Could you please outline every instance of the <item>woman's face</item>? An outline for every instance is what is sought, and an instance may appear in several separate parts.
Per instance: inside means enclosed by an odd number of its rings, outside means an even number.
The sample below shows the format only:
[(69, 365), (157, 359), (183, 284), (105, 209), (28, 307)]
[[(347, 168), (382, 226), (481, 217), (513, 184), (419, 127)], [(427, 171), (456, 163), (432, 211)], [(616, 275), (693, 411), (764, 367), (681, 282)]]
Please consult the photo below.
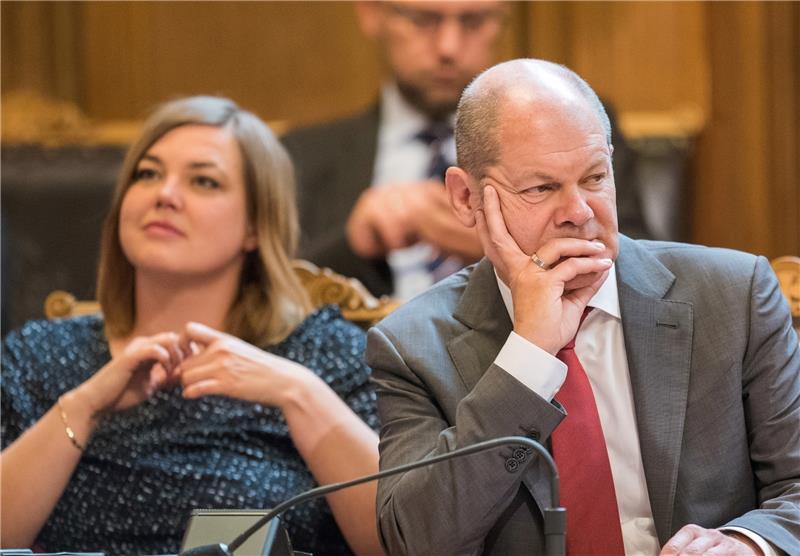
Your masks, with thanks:
[(227, 273), (239, 273), (245, 253), (257, 247), (257, 237), (247, 222), (246, 199), (242, 156), (236, 139), (224, 128), (201, 125), (185, 125), (167, 132), (146, 151), (136, 167), (133, 180), (122, 200), (119, 233), (123, 251), (138, 273), (149, 272), (165, 276), (174, 276), (220, 278)]

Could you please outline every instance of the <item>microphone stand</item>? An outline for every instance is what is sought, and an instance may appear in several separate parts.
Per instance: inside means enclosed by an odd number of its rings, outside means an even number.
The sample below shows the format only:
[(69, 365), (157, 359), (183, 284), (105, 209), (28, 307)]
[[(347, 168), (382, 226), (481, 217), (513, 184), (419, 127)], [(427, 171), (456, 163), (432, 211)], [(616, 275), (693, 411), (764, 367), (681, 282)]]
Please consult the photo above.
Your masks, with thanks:
[(451, 459), (476, 453), (500, 446), (509, 445), (524, 445), (536, 451), (545, 461), (550, 471), (549, 476), (551, 495), (551, 505), (544, 510), (545, 556), (565, 556), (566, 510), (560, 506), (560, 496), (558, 472), (552, 457), (541, 444), (529, 438), (518, 436), (507, 436), (480, 442), (446, 453), (382, 471), (378, 473), (347, 481), (318, 487), (284, 501), (271, 510), (229, 544), (208, 545), (183, 552), (180, 556), (233, 556), (234, 551), (242, 545), (252, 535), (271, 520), (295, 505), (343, 489)]

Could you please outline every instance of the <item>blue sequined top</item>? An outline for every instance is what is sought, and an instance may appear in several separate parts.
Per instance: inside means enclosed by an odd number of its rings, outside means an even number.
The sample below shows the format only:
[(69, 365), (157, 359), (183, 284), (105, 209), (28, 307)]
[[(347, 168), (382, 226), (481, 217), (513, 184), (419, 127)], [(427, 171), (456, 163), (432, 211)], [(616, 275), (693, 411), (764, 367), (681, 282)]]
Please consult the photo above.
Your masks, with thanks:
[[(267, 508), (317, 485), (293, 444), (280, 410), (216, 395), (190, 401), (182, 398), (179, 387), (156, 393), (151, 399), (132, 409), (108, 415), (98, 424), (66, 489), (35, 542), (48, 551), (103, 551), (108, 555), (177, 553), (192, 508)], [(32, 321), (6, 338), (2, 358), (2, 447), (6, 447), (50, 409), (60, 395), (83, 382), (111, 359), (101, 317), (89, 316), (60, 321)], [(317, 373), (370, 427), (377, 430), (376, 398), (363, 357), (365, 333), (341, 318), (337, 307), (325, 307), (308, 316), (290, 336), (267, 350), (302, 364)], [(321, 554), (350, 554), (324, 498), (288, 510), (284, 517), (295, 549)]]

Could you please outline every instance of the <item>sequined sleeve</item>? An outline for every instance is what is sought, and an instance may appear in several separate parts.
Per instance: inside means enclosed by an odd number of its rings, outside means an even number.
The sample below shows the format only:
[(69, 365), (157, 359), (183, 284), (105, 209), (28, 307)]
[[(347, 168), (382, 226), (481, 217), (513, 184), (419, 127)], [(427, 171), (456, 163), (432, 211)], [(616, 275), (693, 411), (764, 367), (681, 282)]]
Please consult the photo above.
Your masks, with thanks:
[(2, 413), (0, 428), (3, 450), (45, 414), (61, 394), (84, 381), (103, 364), (102, 357), (94, 357), (105, 350), (101, 323), (98, 317), (82, 317), (63, 321), (30, 321), (18, 330), (8, 334), (3, 343), (1, 391)]
[(366, 336), (362, 329), (343, 319), (337, 307), (329, 306), (319, 310), (307, 318), (290, 337), (270, 351), (302, 364), (320, 376), (368, 426), (377, 431), (379, 427), (377, 412), (377, 400), (374, 388), (368, 379), (371, 372), (364, 359)]
[(26, 356), (27, 346), (20, 332), (16, 331), (9, 334), (3, 342), (2, 363), (2, 374), (0, 380), (0, 387), (1, 395), (0, 406), (2, 410), (0, 420), (0, 437), (3, 450), (20, 436), (32, 423), (34, 411), (30, 393), (24, 388), (23, 379), (23, 366)]

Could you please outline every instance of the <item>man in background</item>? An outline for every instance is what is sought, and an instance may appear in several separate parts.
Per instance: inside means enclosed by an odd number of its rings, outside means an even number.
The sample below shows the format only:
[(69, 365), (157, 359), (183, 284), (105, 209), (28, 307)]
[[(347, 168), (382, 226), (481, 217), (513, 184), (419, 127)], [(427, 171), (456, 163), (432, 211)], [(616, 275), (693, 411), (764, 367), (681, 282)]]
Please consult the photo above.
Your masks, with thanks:
[[(288, 133), (284, 140), (298, 171), (302, 237), (300, 256), (359, 280), (376, 295), (391, 294), (405, 301), (445, 276), (479, 259), (483, 253), (476, 234), (456, 220), (443, 186), (443, 171), (456, 160), (453, 127), (458, 99), (466, 84), (495, 61), (497, 44), (509, 14), (509, 5), (497, 1), (415, 2), (360, 2), (355, 6), (363, 32), (378, 44), (389, 73), (375, 105), (355, 116)], [(618, 179), (618, 200), (622, 230), (634, 237), (646, 236), (637, 194), (632, 154), (614, 127), (614, 164)]]

